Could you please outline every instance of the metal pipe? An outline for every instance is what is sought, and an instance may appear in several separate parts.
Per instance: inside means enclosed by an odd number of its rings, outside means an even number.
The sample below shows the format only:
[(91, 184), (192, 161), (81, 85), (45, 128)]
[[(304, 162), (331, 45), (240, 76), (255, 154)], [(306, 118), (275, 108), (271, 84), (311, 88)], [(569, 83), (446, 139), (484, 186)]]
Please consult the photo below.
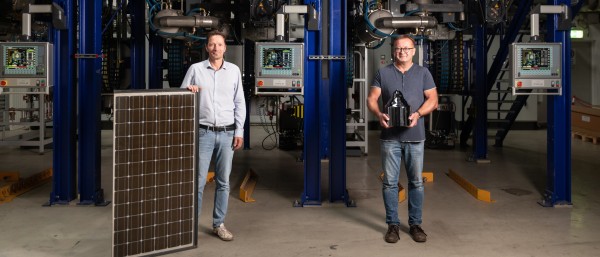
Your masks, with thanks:
[(276, 41), (280, 41), (278, 42), (284, 41), (284, 35), (285, 31), (284, 26), (285, 15), (282, 13), (277, 13), (276, 16)]
[(433, 4), (433, 0), (414, 0), (413, 2), (418, 5), (423, 4)]
[(206, 16), (202, 17), (194, 16), (170, 16), (164, 17), (159, 18), (159, 25), (162, 27), (192, 27), (213, 28), (217, 28), (220, 24), (219, 19), (214, 17)]
[(537, 41), (539, 36), (539, 14), (535, 13), (537, 14), (531, 14), (530, 17), (530, 24), (531, 22), (530, 30), (531, 28), (530, 34), (531, 38), (533, 41)]
[(31, 19), (32, 15), (29, 13), (22, 13), (22, 35), (26, 37), (28, 40), (31, 36)]
[(375, 21), (375, 26), (378, 28), (396, 28), (394, 29), (401, 28), (431, 28), (436, 27), (437, 21), (434, 17), (428, 16), (410, 16), (406, 17), (388, 17), (380, 18)]

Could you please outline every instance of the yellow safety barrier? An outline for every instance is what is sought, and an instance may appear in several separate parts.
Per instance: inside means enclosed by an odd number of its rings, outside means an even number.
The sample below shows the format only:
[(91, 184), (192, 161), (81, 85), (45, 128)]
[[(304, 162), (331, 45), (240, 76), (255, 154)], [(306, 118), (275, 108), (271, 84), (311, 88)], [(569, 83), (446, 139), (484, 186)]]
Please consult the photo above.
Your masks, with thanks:
[(476, 198), (476, 199), (487, 202), (493, 202), (495, 201), (491, 200), (491, 195), (489, 191), (483, 190), (478, 188), (464, 178), (459, 175), (451, 169), (449, 169), (449, 173), (446, 174), (451, 178), (470, 194)]
[(427, 183), (428, 182), (433, 182), (434, 180), (434, 176), (433, 172), (426, 172), (424, 171), (422, 172), (423, 182)]
[(0, 177), (9, 183), (0, 187), (0, 204), (11, 201), (16, 197), (41, 185), (45, 183), (50, 181), (52, 177), (52, 170), (51, 168), (36, 174), (24, 179), (20, 179), (17, 172), (16, 176), (13, 172), (7, 173), (0, 173)]
[(215, 173), (213, 171), (209, 171), (207, 174), (207, 177), (205, 185), (206, 184), (207, 184), (214, 181), (214, 179)]
[(256, 200), (251, 197), (256, 185), (258, 177), (256, 173), (251, 169), (249, 169), (245, 176), (242, 183), (240, 187), (240, 193), (239, 197), (242, 201), (247, 202), (255, 202)]

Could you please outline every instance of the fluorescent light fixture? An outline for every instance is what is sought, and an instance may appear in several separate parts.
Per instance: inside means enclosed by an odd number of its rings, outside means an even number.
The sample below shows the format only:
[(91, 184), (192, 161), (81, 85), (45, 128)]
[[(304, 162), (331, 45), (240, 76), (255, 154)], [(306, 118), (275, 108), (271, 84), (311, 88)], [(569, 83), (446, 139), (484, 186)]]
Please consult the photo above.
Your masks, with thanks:
[(579, 29), (572, 29), (570, 33), (570, 37), (572, 38), (576, 38), (579, 39), (583, 38), (584, 34), (584, 31)]

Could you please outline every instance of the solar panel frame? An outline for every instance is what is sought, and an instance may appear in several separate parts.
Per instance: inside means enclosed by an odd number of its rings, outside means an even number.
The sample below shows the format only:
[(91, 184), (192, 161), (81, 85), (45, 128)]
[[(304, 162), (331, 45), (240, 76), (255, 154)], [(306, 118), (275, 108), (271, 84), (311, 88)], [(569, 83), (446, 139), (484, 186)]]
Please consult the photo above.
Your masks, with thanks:
[(116, 91), (114, 95), (113, 178), (113, 193), (112, 256), (135, 256), (160, 255), (197, 247), (198, 220), (197, 191), (198, 187), (197, 170), (198, 96), (186, 90), (172, 90)]

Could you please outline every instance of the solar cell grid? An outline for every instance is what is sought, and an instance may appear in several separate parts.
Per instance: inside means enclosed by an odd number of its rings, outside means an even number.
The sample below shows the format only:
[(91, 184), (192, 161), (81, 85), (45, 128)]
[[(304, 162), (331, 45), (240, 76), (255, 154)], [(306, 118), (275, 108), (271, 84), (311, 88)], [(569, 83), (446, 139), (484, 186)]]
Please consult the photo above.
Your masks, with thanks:
[(113, 256), (152, 255), (195, 247), (197, 234), (196, 227), (197, 221), (195, 160), (195, 135), (197, 127), (195, 95), (185, 91), (138, 91), (115, 93), (114, 141), (113, 188)]

